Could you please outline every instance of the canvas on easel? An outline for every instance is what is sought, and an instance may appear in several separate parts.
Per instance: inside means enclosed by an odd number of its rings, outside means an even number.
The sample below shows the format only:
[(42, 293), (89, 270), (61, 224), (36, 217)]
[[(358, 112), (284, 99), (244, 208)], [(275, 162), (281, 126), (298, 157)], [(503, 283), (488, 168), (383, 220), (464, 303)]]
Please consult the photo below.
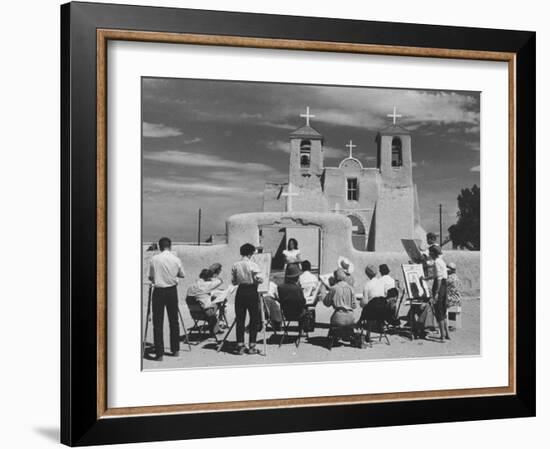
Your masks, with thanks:
[(428, 299), (430, 296), (430, 291), (424, 277), (424, 270), (422, 264), (402, 264), (403, 278), (404, 278), (406, 291), (408, 298), (412, 300)]
[(257, 253), (252, 256), (251, 261), (257, 264), (261, 270), (260, 275), (262, 279), (262, 283), (258, 285), (258, 293), (267, 293), (269, 289), (269, 285), (271, 270), (272, 257), (271, 253), (267, 252), (268, 253)]

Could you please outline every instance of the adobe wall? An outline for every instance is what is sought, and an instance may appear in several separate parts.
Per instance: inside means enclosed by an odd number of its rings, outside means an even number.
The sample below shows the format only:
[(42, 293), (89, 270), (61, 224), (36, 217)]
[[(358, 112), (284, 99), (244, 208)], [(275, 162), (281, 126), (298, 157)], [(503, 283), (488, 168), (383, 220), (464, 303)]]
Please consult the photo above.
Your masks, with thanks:
[[(331, 211), (338, 204), (340, 209), (373, 209), (378, 195), (377, 179), (379, 170), (370, 168), (359, 168), (356, 162), (352, 161), (345, 161), (342, 168), (326, 167), (324, 182), (324, 193), (328, 200)], [(347, 183), (346, 178), (355, 176), (358, 180), (359, 194), (358, 201), (347, 201)]]
[[(215, 262), (223, 264), (222, 278), (227, 285), (230, 281), (230, 267), (239, 257), (239, 247), (246, 242), (258, 245), (259, 241), (258, 226), (273, 224), (282, 226), (292, 224), (312, 225), (321, 227), (323, 231), (321, 270), (323, 274), (332, 271), (336, 268), (337, 257), (341, 255), (349, 258), (355, 265), (356, 292), (360, 292), (366, 280), (363, 268), (368, 264), (378, 265), (386, 262), (396, 279), (402, 280), (400, 265), (409, 261), (404, 250), (389, 252), (365, 252), (354, 250), (351, 240), (351, 223), (345, 216), (331, 213), (281, 213), (273, 212), (271, 213), (252, 213), (235, 215), (229, 218), (226, 225), (229, 240), (226, 244), (207, 246), (177, 245), (173, 249), (181, 260), (187, 275), (185, 281), (181, 283), (179, 290), (181, 298), (189, 284), (196, 280), (201, 269)], [(475, 295), (479, 294), (480, 260), (479, 252), (459, 251), (444, 251), (444, 259), (448, 262), (456, 262), (466, 295)], [(145, 259), (144, 268), (145, 273), (148, 265)], [(151, 254), (144, 251), (144, 258)]]
[(286, 210), (286, 198), (280, 194), (285, 191), (287, 187), (288, 183), (282, 183), (266, 182), (265, 185), (263, 195), (263, 211), (271, 211), (282, 212)]
[(375, 218), (375, 251), (402, 251), (401, 239), (412, 239), (414, 236), (414, 187), (397, 187), (393, 185), (381, 184), (379, 188), (379, 197), (376, 205)]

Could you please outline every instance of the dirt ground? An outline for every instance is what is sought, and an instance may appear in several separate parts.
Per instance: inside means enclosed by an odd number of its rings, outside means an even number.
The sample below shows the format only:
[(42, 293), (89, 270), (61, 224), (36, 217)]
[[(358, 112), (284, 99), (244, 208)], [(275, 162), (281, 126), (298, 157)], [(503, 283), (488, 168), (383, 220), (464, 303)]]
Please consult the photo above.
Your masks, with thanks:
[[(161, 362), (145, 358), (143, 362), (143, 370), (174, 369), (251, 365), (328, 362), (358, 360), (462, 356), (480, 355), (480, 303), (479, 298), (463, 299), (462, 310), (462, 328), (451, 331), (451, 340), (443, 343), (436, 341), (437, 332), (432, 333), (426, 340), (412, 340), (403, 332), (388, 334), (390, 345), (383, 339), (378, 342), (378, 334), (373, 333), (373, 347), (361, 348), (351, 347), (347, 341), (328, 350), (327, 343), (328, 324), (332, 310), (318, 302), (316, 309), (316, 327), (314, 332), (309, 334), (309, 339), (303, 337), (298, 348), (294, 343), (297, 335), (296, 327), (290, 327), (289, 338), (279, 347), (281, 331), (276, 335), (270, 330), (266, 331), (267, 355), (236, 355), (231, 353), (235, 342), (235, 329), (231, 332), (223, 349), (217, 353), (217, 345), (212, 337), (198, 342), (196, 336), (191, 337), (191, 351), (187, 345), (180, 325), (181, 340), (179, 357), (165, 356)], [(187, 329), (194, 323), (180, 294), (180, 310)], [(227, 306), (229, 324), (234, 320), (233, 303)], [(165, 317), (164, 335), (165, 345), (169, 345), (168, 324)], [(152, 346), (152, 326), (150, 321), (146, 347)], [(263, 332), (258, 333), (258, 348), (263, 351)], [(402, 307), (399, 315), (404, 316), (408, 311), (406, 307)], [(146, 317), (146, 304), (142, 313)], [(355, 313), (359, 319), (360, 310)], [(220, 341), (225, 335), (219, 335)], [(248, 333), (244, 341), (248, 341)]]

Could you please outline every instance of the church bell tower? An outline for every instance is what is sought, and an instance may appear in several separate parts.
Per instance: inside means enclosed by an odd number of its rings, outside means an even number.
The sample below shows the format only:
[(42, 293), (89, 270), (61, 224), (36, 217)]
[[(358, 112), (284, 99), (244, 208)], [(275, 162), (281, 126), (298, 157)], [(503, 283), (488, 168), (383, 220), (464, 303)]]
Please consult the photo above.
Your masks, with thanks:
[(379, 132), (376, 138), (377, 146), (377, 166), (379, 170), (378, 197), (375, 208), (375, 251), (402, 251), (401, 239), (414, 239), (415, 195), (415, 188), (412, 176), (411, 136), (408, 130), (396, 124), (396, 119), (401, 116), (396, 113), (395, 106), (392, 113), (387, 116), (393, 119), (393, 124)]
[(290, 133), (289, 193), (294, 196), (293, 203), (295, 206), (295, 210), (310, 211), (320, 211), (326, 208), (322, 198), (321, 178), (323, 174), (324, 167), (323, 146), (323, 136), (310, 125), (310, 118), (316, 117), (311, 112), (308, 106), (305, 114), (299, 114), (306, 119), (305, 125)]

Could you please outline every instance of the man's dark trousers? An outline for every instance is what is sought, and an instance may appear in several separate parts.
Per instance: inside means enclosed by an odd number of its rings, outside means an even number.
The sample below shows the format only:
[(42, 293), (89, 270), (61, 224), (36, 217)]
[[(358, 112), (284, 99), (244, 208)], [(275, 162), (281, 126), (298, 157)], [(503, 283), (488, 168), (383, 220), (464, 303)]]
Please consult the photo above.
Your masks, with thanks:
[(153, 291), (152, 305), (153, 319), (153, 325), (154, 343), (156, 356), (162, 356), (164, 353), (164, 340), (163, 336), (164, 314), (164, 308), (166, 308), (169, 323), (170, 335), (170, 348), (171, 352), (179, 351), (179, 334), (178, 311), (178, 303), (177, 286), (167, 287), (168, 288), (155, 287)]

